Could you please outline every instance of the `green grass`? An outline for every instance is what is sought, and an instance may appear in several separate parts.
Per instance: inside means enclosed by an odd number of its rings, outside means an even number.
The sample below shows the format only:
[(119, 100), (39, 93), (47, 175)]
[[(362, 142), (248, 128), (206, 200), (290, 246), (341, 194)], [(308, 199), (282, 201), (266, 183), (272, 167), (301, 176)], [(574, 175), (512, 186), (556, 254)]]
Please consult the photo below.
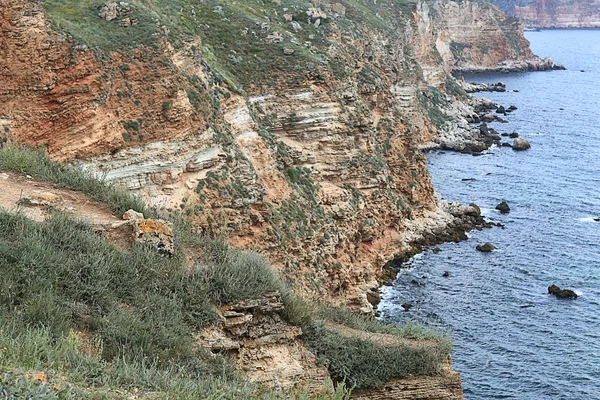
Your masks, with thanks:
[(448, 341), (434, 342), (429, 345), (397, 344), (387, 346), (362, 338), (346, 336), (338, 331), (321, 323), (314, 323), (303, 328), (305, 342), (320, 358), (328, 368), (330, 373), (334, 379), (342, 380), (357, 390), (361, 390), (380, 387), (392, 379), (423, 375), (431, 376), (440, 373), (440, 367), (447, 358), (450, 351), (450, 345)]
[[(139, 18), (140, 24), (126, 28), (119, 26), (119, 19), (108, 22), (98, 17), (97, 7), (103, 1), (87, 0), (47, 0), (42, 3), (55, 29), (94, 49), (103, 58), (109, 56), (111, 51), (125, 52), (141, 45), (155, 47), (165, 38), (178, 48), (196, 36), (202, 39), (203, 59), (227, 81), (233, 82), (234, 86), (246, 88), (253, 85), (276, 84), (279, 79), (304, 80), (307, 73), (322, 77), (323, 71), (336, 70), (339, 60), (330, 59), (331, 44), (326, 36), (351, 31), (355, 35), (364, 35), (363, 27), (375, 30), (386, 36), (400, 37), (395, 27), (416, 4), (413, 0), (382, 0), (376, 3), (365, 0), (340, 0), (347, 10), (345, 18), (335, 20), (330, 17), (318, 29), (307, 23), (306, 11), (312, 4), (303, 0), (283, 0), (280, 6), (269, 0), (207, 0), (200, 2), (192, 0), (129, 0), (135, 8), (132, 18)], [(283, 19), (284, 8), (303, 29), (297, 32)], [(266, 37), (274, 32), (279, 32), (283, 37), (282, 43), (271, 43)], [(283, 55), (284, 47), (292, 47), (296, 50), (293, 56)], [(221, 7), (222, 12), (215, 12), (215, 7)], [(155, 21), (162, 27), (157, 28)]]
[(0, 146), (0, 170), (13, 171), (30, 175), (36, 178), (56, 183), (60, 187), (80, 191), (96, 200), (107, 204), (115, 212), (121, 214), (130, 209), (143, 213), (145, 216), (149, 216), (149, 212), (142, 200), (134, 196), (126, 190), (96, 179), (92, 179), (88, 173), (71, 166), (51, 161), (43, 149), (21, 148), (13, 143)]
[[(0, 209), (0, 384), (0, 394), (33, 398), (120, 398), (114, 391), (140, 390), (152, 398), (186, 399), (201, 398), (228, 399), (264, 399), (291, 398), (279, 392), (261, 392), (260, 388), (245, 383), (228, 357), (209, 354), (194, 345), (193, 332), (216, 321), (214, 307), (278, 290), (282, 293), (285, 306), (282, 316), (291, 323), (303, 327), (305, 343), (314, 351), (336, 381), (361, 389), (380, 386), (389, 379), (421, 374), (435, 374), (451, 350), (450, 340), (442, 334), (414, 325), (398, 327), (355, 315), (346, 310), (308, 303), (295, 295), (266, 261), (257, 254), (231, 248), (224, 239), (196, 235), (182, 215), (175, 217), (176, 256), (162, 257), (152, 246), (136, 245), (126, 250), (115, 247), (86, 224), (57, 212), (41, 223)], [(139, 201), (126, 193), (96, 180), (73, 168), (51, 162), (41, 150), (22, 149), (9, 144), (0, 150), (0, 169), (23, 172), (106, 200), (116, 209)], [(365, 331), (390, 334), (400, 338), (429, 339), (432, 345), (422, 347), (406, 346), (387, 347), (363, 339), (344, 336), (322, 322), (332, 322)], [(294, 398), (344, 398), (348, 393), (342, 385), (334, 395), (332, 388), (322, 397), (299, 392)], [(44, 370), (52, 382), (46, 387), (35, 383), (25, 373)], [(184, 247), (197, 249), (202, 259), (191, 268), (185, 263)]]

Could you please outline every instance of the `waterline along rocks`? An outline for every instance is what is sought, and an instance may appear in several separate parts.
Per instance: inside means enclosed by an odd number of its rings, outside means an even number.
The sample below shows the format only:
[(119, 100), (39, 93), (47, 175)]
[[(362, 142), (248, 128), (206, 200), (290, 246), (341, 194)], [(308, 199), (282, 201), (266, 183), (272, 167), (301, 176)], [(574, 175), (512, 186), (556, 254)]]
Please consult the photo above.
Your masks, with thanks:
[(472, 124), (500, 117), (490, 115), (496, 104), (469, 96), (451, 74), (469, 71), (517, 71), (555, 68), (553, 61), (534, 56), (518, 22), (489, 3), (470, 1), (381, 1), (364, 4), (347, 1), (206, 1), (196, 4), (181, 0), (97, 4), (99, 9), (75, 0), (34, 2), (22, 0), (0, 0), (0, 33), (3, 38), (0, 61), (0, 136), (20, 144), (45, 146), (53, 159), (66, 161), (143, 196), (155, 208), (166, 212), (179, 210), (198, 231), (208, 234), (225, 233), (234, 246), (255, 249), (271, 261), (303, 297), (348, 305), (367, 314), (374, 309), (368, 297), (377, 291), (384, 266), (424, 245), (462, 238), (482, 217), (469, 207), (445, 204), (435, 196), (421, 150), (435, 148), (478, 153), (501, 141), (497, 134)]

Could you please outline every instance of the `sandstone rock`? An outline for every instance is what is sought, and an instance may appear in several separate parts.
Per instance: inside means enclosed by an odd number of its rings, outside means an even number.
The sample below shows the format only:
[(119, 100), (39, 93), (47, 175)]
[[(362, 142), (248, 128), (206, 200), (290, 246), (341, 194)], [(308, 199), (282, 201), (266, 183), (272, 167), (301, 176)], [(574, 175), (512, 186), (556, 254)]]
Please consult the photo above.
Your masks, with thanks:
[(554, 285), (549, 286), (548, 289), (548, 293), (554, 295), (559, 298), (577, 298), (578, 296), (573, 290), (565, 289), (561, 289), (556, 285), (552, 284)]
[(290, 14), (285, 14), (283, 15), (284, 19), (288, 22), (291, 22), (293, 20), (293, 16)]
[(295, 52), (295, 50), (293, 48), (287, 47), (283, 49), (284, 56), (285, 55), (290, 56), (294, 54)]
[(161, 252), (165, 253), (169, 255), (173, 255), (175, 250), (174, 245), (174, 236), (171, 222), (163, 221), (164, 220), (144, 219), (136, 219), (130, 221), (136, 242), (150, 244), (157, 248)]
[(531, 146), (529, 142), (525, 139), (521, 137), (517, 137), (519, 138), (515, 138), (512, 147), (515, 150), (520, 150), (518, 151), (530, 149)]
[(129, 209), (131, 210), (126, 211), (123, 216), (123, 220), (135, 220), (144, 219), (144, 215), (141, 213), (135, 211), (135, 210)]
[(510, 208), (507, 202), (503, 201), (502, 202), (498, 204), (495, 208), (495, 209), (500, 211), (501, 213), (505, 214), (510, 212)]
[(496, 247), (489, 242), (484, 243), (486, 244), (476, 246), (476, 250), (480, 251), (481, 252), (490, 252), (496, 249)]

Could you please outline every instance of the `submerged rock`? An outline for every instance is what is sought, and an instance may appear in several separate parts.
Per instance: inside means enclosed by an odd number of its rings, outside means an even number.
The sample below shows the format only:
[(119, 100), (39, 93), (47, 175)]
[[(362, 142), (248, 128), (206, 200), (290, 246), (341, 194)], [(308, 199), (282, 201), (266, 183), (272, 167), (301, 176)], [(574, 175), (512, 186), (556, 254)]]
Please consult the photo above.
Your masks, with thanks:
[(504, 201), (500, 202), (495, 208), (495, 209), (500, 211), (501, 213), (506, 214), (510, 212), (510, 208), (508, 204)]
[(554, 295), (559, 298), (577, 298), (578, 296), (573, 290), (567, 289), (561, 289), (556, 285), (552, 284), (554, 285), (549, 286), (548, 289), (548, 293)]
[(481, 252), (490, 252), (496, 249), (496, 247), (492, 244), (490, 242), (486, 242), (485, 244), (476, 246), (476, 250), (480, 251)]

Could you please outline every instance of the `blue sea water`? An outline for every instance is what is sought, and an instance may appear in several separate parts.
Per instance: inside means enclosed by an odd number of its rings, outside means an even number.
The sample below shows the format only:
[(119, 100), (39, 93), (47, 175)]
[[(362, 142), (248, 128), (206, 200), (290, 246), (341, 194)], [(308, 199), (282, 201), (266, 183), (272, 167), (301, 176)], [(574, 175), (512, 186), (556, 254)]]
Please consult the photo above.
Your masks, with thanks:
[[(516, 131), (531, 142), (532, 148), (524, 153), (498, 147), (479, 157), (447, 152), (428, 153), (428, 165), (435, 189), (447, 200), (478, 203), (489, 218), (505, 224), (505, 229), (495, 228), (472, 232), (467, 242), (442, 244), (439, 255), (427, 250), (410, 261), (408, 269), (401, 271), (393, 286), (384, 288), (379, 310), (384, 319), (397, 322), (417, 320), (449, 329), (454, 336), (453, 365), (462, 375), (465, 398), (469, 400), (505, 399), (535, 400), (540, 399), (600, 400), (600, 224), (592, 219), (600, 216), (600, 30), (546, 30), (527, 33), (533, 51), (540, 56), (548, 56), (568, 67), (567, 71), (477, 75), (464, 77), (469, 81), (506, 83), (509, 92), (479, 94), (505, 106), (515, 105), (519, 109), (508, 116), (509, 124), (491, 124), (500, 132)], [(574, 290), (581, 296), (575, 300), (561, 300), (547, 294), (547, 287), (553, 284)], [(498, 250), (486, 254), (477, 252), (474, 246), (490, 241)], [(505, 216), (493, 209), (503, 199), (509, 203), (512, 211)], [(405, 313), (399, 305), (408, 301), (414, 306)], [(442, 277), (443, 271), (449, 271), (450, 277)], [(410, 284), (413, 278), (423, 285)]]

